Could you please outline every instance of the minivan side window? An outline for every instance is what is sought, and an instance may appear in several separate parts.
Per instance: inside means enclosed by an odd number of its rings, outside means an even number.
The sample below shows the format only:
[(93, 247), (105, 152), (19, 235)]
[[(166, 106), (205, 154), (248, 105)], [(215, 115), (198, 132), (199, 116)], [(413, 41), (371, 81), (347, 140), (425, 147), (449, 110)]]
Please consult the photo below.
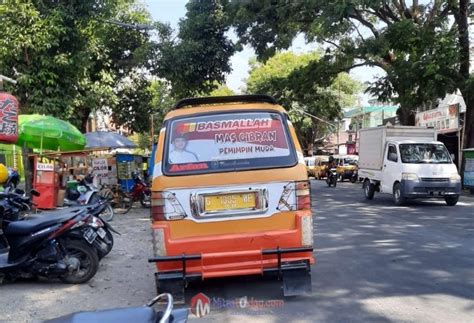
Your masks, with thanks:
[(393, 145), (389, 145), (388, 150), (387, 156), (387, 160), (394, 162), (396, 162), (398, 161), (398, 157), (396, 147)]

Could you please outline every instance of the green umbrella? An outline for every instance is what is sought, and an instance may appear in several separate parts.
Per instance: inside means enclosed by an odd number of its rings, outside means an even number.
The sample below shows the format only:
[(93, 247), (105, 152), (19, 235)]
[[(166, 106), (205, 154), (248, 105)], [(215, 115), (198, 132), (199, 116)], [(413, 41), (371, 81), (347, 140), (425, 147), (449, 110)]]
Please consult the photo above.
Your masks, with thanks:
[(23, 146), (25, 143), (27, 147), (32, 148), (40, 149), (40, 153), (44, 149), (58, 151), (56, 150), (66, 151), (80, 150), (84, 148), (86, 143), (85, 137), (76, 127), (65, 121), (49, 116), (44, 116), (36, 114), (31, 115), (19, 115), (19, 135), (17, 144)]

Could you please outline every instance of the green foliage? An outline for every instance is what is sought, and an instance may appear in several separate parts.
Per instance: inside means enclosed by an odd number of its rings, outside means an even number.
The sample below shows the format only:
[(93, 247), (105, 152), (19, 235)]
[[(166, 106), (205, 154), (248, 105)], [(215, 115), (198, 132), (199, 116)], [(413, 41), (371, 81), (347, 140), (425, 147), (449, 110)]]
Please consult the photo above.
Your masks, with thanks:
[(134, 153), (137, 154), (146, 154), (150, 153), (152, 144), (151, 139), (151, 137), (149, 133), (136, 133), (132, 135), (128, 137), (128, 138), (138, 146), (134, 149)]
[(376, 66), (384, 70), (387, 74), (368, 87), (368, 91), (383, 100), (389, 99), (400, 103), (402, 107), (412, 109), (423, 103), (442, 97), (457, 88), (462, 88), (465, 80), (459, 75), (460, 61), (458, 37), (459, 33), (455, 22), (452, 29), (453, 15), (456, 22), (461, 15), (459, 1), (439, 1), (431, 2), (427, 5), (416, 2), (411, 6), (407, 6), (404, 1), (362, 0), (349, 2), (344, 0), (326, 1), (317, 0), (309, 1), (263, 0), (265, 1), (231, 1), (229, 15), (234, 18), (232, 23), (235, 27), (241, 43), (252, 45), (261, 59), (267, 59), (278, 50), (287, 49), (298, 34), (303, 33), (308, 41), (316, 41), (328, 44), (330, 48), (325, 55), (325, 64), (308, 64), (301, 73), (311, 77), (303, 78), (313, 84), (318, 84), (341, 71), (346, 71), (356, 66)]
[(227, 96), (236, 95), (236, 93), (226, 85), (220, 85), (208, 95), (213, 96)]
[(225, 83), (225, 74), (230, 72), (229, 60), (235, 50), (233, 43), (227, 38), (226, 33), (229, 29), (228, 19), (225, 13), (227, 1), (219, 0), (190, 0), (186, 6), (187, 10), (186, 19), (180, 20), (178, 38), (174, 38), (172, 32), (169, 28), (163, 28), (160, 33), (161, 41), (158, 47), (160, 57), (159, 63), (156, 67), (156, 73), (170, 82), (172, 86), (172, 92), (177, 97), (195, 96), (201, 94), (207, 94), (217, 88), (217, 84)]
[[(22, 112), (48, 114), (68, 120), (84, 131), (91, 111), (111, 108), (116, 112), (122, 100), (121, 94), (127, 95), (127, 91), (117, 92), (116, 88), (137, 71), (148, 66), (151, 54), (150, 37), (147, 33), (122, 27), (106, 22), (106, 20), (116, 20), (133, 23), (148, 23), (150, 19), (146, 11), (131, 0), (116, 0), (112, 1), (86, 0), (77, 2), (52, 2), (38, 1), (18, 2), (13, 0), (4, 2), (0, 9), (2, 24), (0, 31), (0, 73), (16, 77), (18, 85), (8, 87), (20, 100)], [(140, 92), (144, 88), (138, 88), (134, 90)], [(138, 95), (145, 96), (146, 92)]]
[(271, 95), (277, 99), (289, 112), (303, 146), (307, 147), (313, 144), (316, 139), (321, 138), (329, 131), (327, 123), (322, 122), (301, 113), (302, 111), (332, 122), (341, 117), (341, 108), (354, 104), (355, 96), (361, 89), (361, 84), (351, 79), (347, 73), (339, 73), (328, 86), (317, 86), (311, 79), (307, 79), (308, 75), (301, 72), (311, 64), (323, 64), (320, 53), (315, 52), (298, 55), (290, 52), (276, 54), (264, 63), (251, 62), (251, 71), (247, 83), (247, 92), (255, 94), (261, 93)]

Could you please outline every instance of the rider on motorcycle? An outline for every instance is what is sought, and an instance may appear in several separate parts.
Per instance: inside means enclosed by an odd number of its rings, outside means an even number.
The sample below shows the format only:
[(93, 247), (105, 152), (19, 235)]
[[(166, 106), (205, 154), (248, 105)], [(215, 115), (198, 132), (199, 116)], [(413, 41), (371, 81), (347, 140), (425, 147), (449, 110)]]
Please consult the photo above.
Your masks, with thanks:
[(333, 169), (337, 167), (336, 161), (334, 157), (333, 156), (329, 156), (329, 160), (327, 169), (326, 170), (326, 175), (328, 178), (331, 172), (331, 169)]

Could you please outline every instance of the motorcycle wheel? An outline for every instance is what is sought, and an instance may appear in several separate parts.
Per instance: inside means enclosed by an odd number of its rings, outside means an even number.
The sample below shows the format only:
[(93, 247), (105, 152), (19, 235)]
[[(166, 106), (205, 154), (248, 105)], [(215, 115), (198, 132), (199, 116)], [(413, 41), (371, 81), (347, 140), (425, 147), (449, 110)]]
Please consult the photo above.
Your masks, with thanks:
[(115, 204), (114, 209), (114, 213), (119, 214), (126, 214), (132, 208), (133, 204), (132, 198), (126, 195), (124, 192), (120, 191), (118, 194), (117, 201)]
[(150, 208), (151, 206), (151, 192), (142, 192), (140, 196), (140, 201), (141, 205), (145, 208)]
[(61, 281), (70, 284), (81, 284), (86, 282), (93, 278), (97, 271), (99, 266), (99, 259), (96, 250), (84, 241), (76, 240), (66, 240), (63, 246), (66, 252), (65, 261), (68, 266), (75, 266), (65, 274), (60, 277)]
[(332, 183), (332, 181), (330, 177), (329, 176), (326, 178), (326, 182), (329, 187), (331, 187)]
[(331, 180), (334, 187), (336, 187), (337, 183), (337, 179), (334, 175)]
[(112, 221), (114, 217), (114, 210), (110, 204), (108, 204), (106, 208), (100, 214), (101, 218), (108, 222)]

